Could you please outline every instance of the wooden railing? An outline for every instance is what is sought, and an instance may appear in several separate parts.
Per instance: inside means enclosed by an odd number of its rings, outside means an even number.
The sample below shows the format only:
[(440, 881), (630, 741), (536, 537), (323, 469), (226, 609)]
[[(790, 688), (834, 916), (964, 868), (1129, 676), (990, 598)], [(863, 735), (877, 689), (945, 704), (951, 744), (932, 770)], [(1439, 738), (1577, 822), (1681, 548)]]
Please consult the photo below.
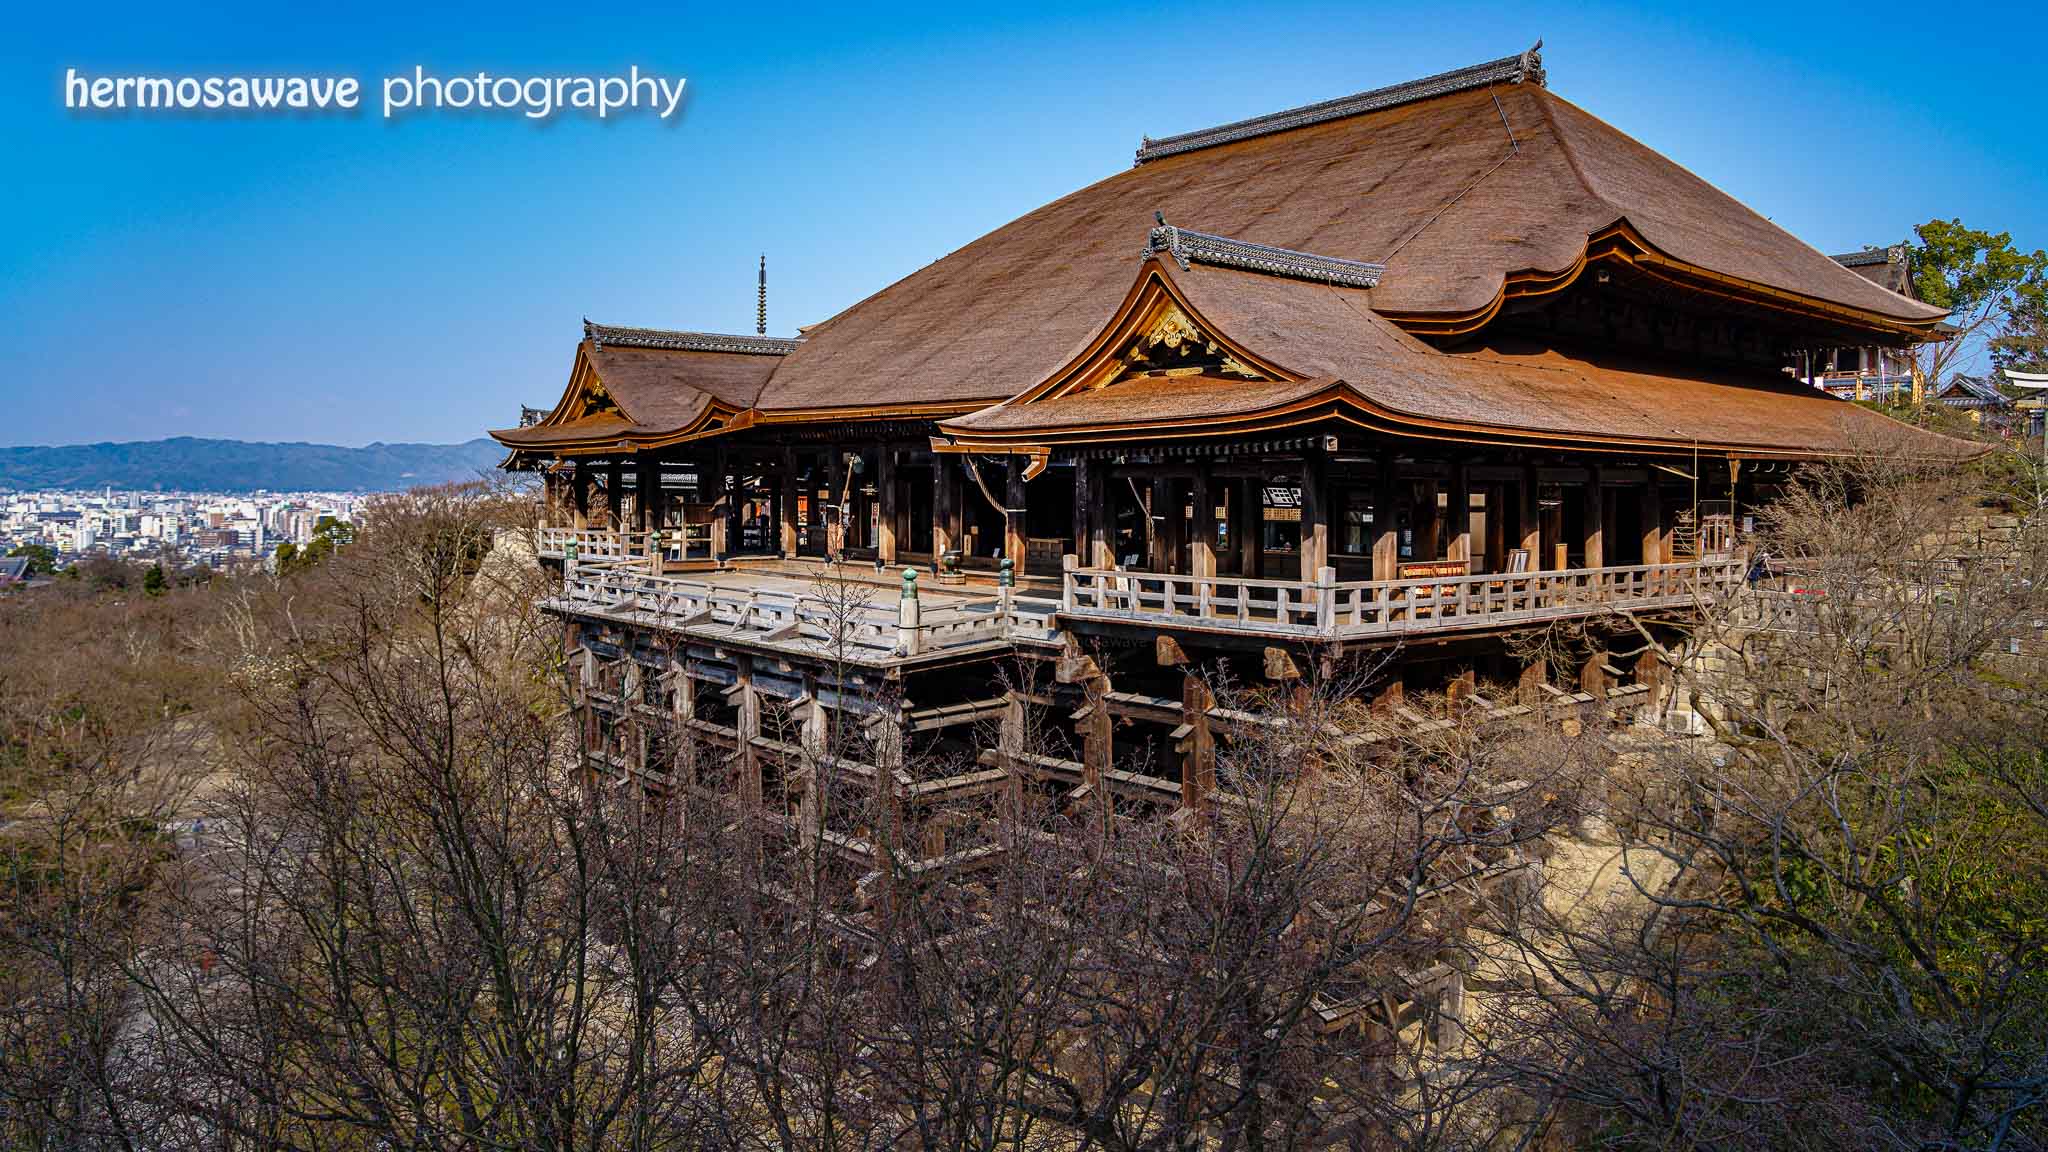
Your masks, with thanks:
[(657, 566), (715, 562), (713, 524), (697, 523), (650, 532), (541, 526), (536, 533), (536, 549), (539, 555), (551, 559), (566, 559), (572, 545), (579, 559), (590, 562), (634, 563), (657, 571)]
[(550, 558), (565, 558), (572, 544), (577, 558), (590, 561), (612, 560), (647, 559), (651, 534), (643, 531), (615, 531), (607, 529), (580, 529), (567, 527), (541, 526), (536, 533), (536, 551), (542, 556)]
[(666, 563), (679, 563), (716, 560), (714, 549), (713, 525), (709, 523), (694, 523), (663, 530), (659, 533), (661, 558)]
[(721, 640), (748, 640), (823, 657), (838, 656), (861, 662), (897, 656), (916, 655), (1005, 639), (1018, 632), (1040, 635), (1050, 623), (1044, 616), (1019, 610), (1007, 597), (947, 603), (906, 611), (898, 596), (863, 585), (821, 585), (817, 592), (794, 592), (772, 587), (740, 587), (651, 572), (602, 560), (586, 564), (580, 557), (565, 563), (562, 593), (554, 606), (568, 611), (587, 611), (680, 631), (713, 633)]
[(1715, 600), (1741, 586), (1747, 564), (1741, 557), (1719, 557), (1696, 562), (1385, 581), (1337, 582), (1328, 568), (1316, 582), (1181, 576), (1074, 568), (1065, 571), (1061, 614), (1078, 618), (1335, 638), (1462, 630), (1584, 616), (1615, 610), (1686, 606)]

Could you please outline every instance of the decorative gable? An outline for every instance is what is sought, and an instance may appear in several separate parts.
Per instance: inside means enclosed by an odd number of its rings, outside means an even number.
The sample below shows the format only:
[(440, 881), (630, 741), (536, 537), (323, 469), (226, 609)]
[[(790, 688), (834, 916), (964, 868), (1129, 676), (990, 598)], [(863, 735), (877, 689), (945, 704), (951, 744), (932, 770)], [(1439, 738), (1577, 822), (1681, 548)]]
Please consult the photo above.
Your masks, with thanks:
[(1169, 298), (1147, 327), (1133, 337), (1117, 358), (1104, 364), (1104, 372), (1083, 386), (1095, 390), (1133, 377), (1182, 376), (1227, 376), (1250, 380), (1264, 380), (1270, 378), (1233, 355)]
[(571, 419), (580, 420), (602, 415), (617, 414), (620, 410), (602, 382), (592, 373), (577, 400), (577, 409)]

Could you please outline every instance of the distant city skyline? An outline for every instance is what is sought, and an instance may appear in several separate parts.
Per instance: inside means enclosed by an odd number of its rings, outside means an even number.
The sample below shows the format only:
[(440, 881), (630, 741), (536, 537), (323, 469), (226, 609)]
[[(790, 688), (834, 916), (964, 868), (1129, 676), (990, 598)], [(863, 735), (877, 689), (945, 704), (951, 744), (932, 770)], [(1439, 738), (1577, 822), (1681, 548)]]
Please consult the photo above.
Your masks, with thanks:
[[(1170, 9), (1093, 4), (1031, 9), (608, 6), (605, 19), (557, 6), (307, 12), (281, 6), (36, 8), (17, 14), (0, 49), (0, 124), (23, 162), (0, 190), (0, 305), (11, 322), (0, 373), (0, 445), (94, 443), (189, 435), (262, 441), (462, 443), (560, 394), (580, 320), (751, 333), (757, 258), (768, 254), (770, 332), (816, 323), (1011, 218), (1127, 167), (1141, 135), (1165, 135), (1399, 81), (1521, 50), (1541, 36), (1553, 91), (1671, 157), (1826, 253), (1897, 241), (1934, 215), (2010, 233), (2024, 250), (2048, 246), (2048, 193), (2030, 160), (2039, 104), (2025, 71), (1976, 52), (1929, 50), (1926, 9), (1901, 5), (1643, 8), (1619, 5), (1190, 5)], [(313, 118), (65, 112), (64, 71), (285, 69), (374, 75), (416, 66), (536, 73), (655, 69), (690, 80), (680, 122), (548, 120), (441, 111), (386, 124), (375, 114)], [(1943, 14), (1977, 43), (2036, 43), (2048, 22), (2038, 11), (1989, 7)]]

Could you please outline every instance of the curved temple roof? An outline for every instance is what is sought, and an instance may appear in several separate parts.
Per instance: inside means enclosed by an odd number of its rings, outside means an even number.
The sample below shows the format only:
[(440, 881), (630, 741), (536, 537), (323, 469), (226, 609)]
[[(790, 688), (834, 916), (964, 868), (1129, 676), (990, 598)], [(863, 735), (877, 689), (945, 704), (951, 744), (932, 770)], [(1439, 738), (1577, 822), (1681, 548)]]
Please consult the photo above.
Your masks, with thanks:
[(534, 426), (490, 432), (496, 440), (515, 450), (568, 451), (625, 446), (644, 448), (707, 434), (743, 423), (779, 362), (799, 341), (772, 338), (597, 325), (587, 321), (568, 386), (549, 414)]
[[(539, 427), (493, 434), (511, 447), (589, 452), (627, 440), (642, 448), (758, 423), (902, 414), (954, 419), (1035, 388), (1073, 362), (1126, 302), (1141, 252), (1154, 247), (1173, 256), (1184, 290), (1201, 296), (1209, 283), (1235, 285), (1203, 303), (1217, 325), (1285, 363), (1295, 381), (1327, 377), (1392, 413), (1433, 395), (1432, 406), (1504, 412), (1536, 425), (1573, 406), (1571, 379), (1619, 380), (1506, 352), (1447, 355), (1408, 334), (1479, 334), (1508, 298), (1564, 288), (1592, 263), (1623, 262), (1640, 274), (1810, 325), (1898, 344), (1930, 336), (1943, 312), (1880, 286), (1795, 238), (1683, 168), (1549, 91), (1536, 50), (1424, 80), (1146, 143), (1137, 165), (1038, 209), (958, 249), (789, 341), (590, 326), (569, 392)], [(1719, 386), (1804, 402), (1779, 380), (1720, 379)], [(1270, 295), (1340, 294), (1344, 302), (1267, 308), (1256, 302)], [(1741, 407), (1732, 391), (1677, 411), (1711, 424), (1716, 408)], [(615, 402), (616, 412), (577, 394), (594, 379)], [(1500, 406), (1511, 381), (1519, 401)]]
[[(1111, 324), (1069, 366), (1015, 399), (939, 423), (940, 432), (964, 449), (1037, 453), (1059, 443), (1236, 434), (1334, 418), (1408, 437), (1549, 447), (1616, 447), (1677, 454), (1697, 448), (1759, 457), (1836, 455), (1871, 449), (1921, 458), (1958, 458), (1976, 453), (1976, 445), (1915, 429), (1782, 376), (1726, 370), (1674, 375), (1668, 365), (1607, 357), (1597, 361), (1514, 341), (1481, 344), (1456, 354), (1442, 353), (1372, 312), (1361, 290), (1219, 268), (1176, 269), (1164, 260), (1149, 259)], [(1214, 372), (1123, 374), (1124, 348), (1160, 326), (1162, 315), (1185, 343), (1225, 349), (1240, 371), (1264, 371), (1266, 379), (1231, 378)]]

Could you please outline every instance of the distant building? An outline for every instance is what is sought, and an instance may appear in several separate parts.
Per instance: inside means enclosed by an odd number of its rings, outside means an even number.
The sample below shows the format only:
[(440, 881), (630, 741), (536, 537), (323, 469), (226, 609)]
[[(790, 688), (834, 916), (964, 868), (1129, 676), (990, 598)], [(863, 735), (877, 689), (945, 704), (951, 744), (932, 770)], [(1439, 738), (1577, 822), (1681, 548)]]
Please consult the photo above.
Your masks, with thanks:
[(2015, 401), (2006, 395), (1989, 379), (1957, 373), (1950, 377), (1934, 394), (1934, 399), (1943, 405), (1964, 410), (1978, 423), (2003, 430), (2011, 429), (2020, 423), (2021, 411), (2016, 408)]
[(0, 558), (0, 588), (27, 582), (30, 560), (26, 557), (12, 557), (10, 558)]
[[(1912, 394), (1914, 367), (1909, 349), (1877, 346), (1838, 346), (1819, 348), (1803, 353), (1798, 374), (1814, 385), (1845, 399), (1890, 401), (1901, 393)], [(1892, 292), (1917, 301), (1906, 245), (1894, 245), (1883, 248), (1868, 248), (1832, 257), (1836, 262)]]

